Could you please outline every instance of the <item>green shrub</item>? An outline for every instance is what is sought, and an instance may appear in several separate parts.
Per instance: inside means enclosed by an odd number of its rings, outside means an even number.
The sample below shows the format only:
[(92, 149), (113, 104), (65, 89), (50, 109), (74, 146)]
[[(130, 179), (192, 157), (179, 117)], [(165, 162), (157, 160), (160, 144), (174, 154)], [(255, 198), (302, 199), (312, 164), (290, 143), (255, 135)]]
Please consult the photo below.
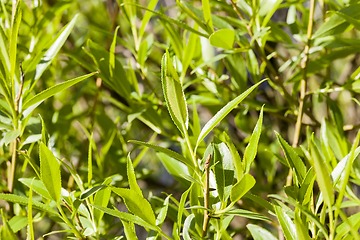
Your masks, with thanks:
[(356, 1), (237, 1), (233, 0), (171, 1), (146, 0), (90, 1), (5, 1), (1, 2), (0, 23), (0, 128), (2, 137), (0, 143), (1, 187), (0, 200), (2, 223), (0, 239), (33, 239), (55, 234), (60, 238), (85, 239), (268, 239), (324, 239), (329, 240), (360, 239), (359, 190), (360, 179), (358, 119), (360, 75), (359, 58), (360, 3)]

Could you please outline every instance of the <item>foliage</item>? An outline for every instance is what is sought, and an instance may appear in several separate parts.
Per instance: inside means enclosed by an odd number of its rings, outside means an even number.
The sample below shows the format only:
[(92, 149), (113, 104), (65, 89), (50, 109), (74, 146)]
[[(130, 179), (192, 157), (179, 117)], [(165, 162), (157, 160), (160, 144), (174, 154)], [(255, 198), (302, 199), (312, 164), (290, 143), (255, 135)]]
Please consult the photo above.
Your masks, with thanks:
[(359, 59), (360, 3), (356, 1), (281, 1), (277, 0), (241, 1), (232, 0), (162, 1), (155, 0), (81, 1), (1, 1), (0, 24), (0, 150), (1, 178), (0, 182), (1, 218), (0, 239), (36, 239), (42, 236), (55, 235), (65, 239), (237, 239), (317, 239), (360, 239), (359, 191), (360, 179), (358, 118), (360, 75)]

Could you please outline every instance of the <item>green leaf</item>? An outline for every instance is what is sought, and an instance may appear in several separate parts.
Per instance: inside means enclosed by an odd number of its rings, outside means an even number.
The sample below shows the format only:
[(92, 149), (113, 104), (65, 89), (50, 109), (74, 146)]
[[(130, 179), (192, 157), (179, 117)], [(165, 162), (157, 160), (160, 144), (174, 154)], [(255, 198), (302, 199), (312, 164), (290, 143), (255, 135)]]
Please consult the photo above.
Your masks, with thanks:
[(308, 233), (309, 231), (307, 227), (307, 226), (304, 225), (299, 215), (295, 213), (295, 218), (296, 234), (299, 240), (308, 240), (312, 239), (310, 238)]
[(249, 219), (260, 220), (272, 222), (273, 221), (269, 218), (263, 215), (250, 211), (242, 209), (232, 209), (224, 213), (227, 215), (234, 215), (242, 217)]
[(129, 222), (124, 220), (121, 220), (122, 223), (124, 228), (124, 232), (127, 239), (132, 239), (136, 240), (138, 239), (136, 234), (135, 227), (133, 222)]
[(243, 160), (244, 166), (244, 170), (245, 168), (244, 174), (249, 173), (251, 166), (251, 165), (254, 160), (257, 153), (257, 148), (258, 146), (261, 133), (262, 124), (263, 120), (263, 107), (265, 106), (262, 106), (258, 121), (256, 125), (250, 138), (250, 140), (245, 150), (244, 155), (244, 162)]
[(291, 168), (295, 173), (300, 182), (303, 182), (304, 178), (306, 174), (306, 168), (303, 162), (292, 147), (283, 139), (279, 133), (275, 132), (276, 135), (279, 143), (284, 152), (286, 159), (288, 163)]
[(0, 238), (5, 240), (18, 240), (17, 236), (15, 235), (8, 222), (3, 211), (3, 209), (1, 209), (2, 222), (3, 224), (0, 230)]
[(206, 25), (209, 27), (212, 32), (214, 31), (213, 26), (211, 14), (211, 10), (209, 2), (209, 0), (202, 0), (203, 10), (204, 17)]
[(84, 200), (89, 197), (91, 196), (102, 189), (108, 187), (105, 185), (97, 185), (82, 192), (79, 197), (80, 200)]
[(155, 225), (155, 224), (148, 223), (148, 222), (137, 216), (127, 213), (118, 211), (118, 210), (108, 208), (96, 205), (91, 205), (95, 208), (103, 212), (116, 217), (124, 221), (131, 222), (133, 223), (149, 229), (157, 231), (159, 230)]
[[(213, 169), (215, 176), (216, 186), (220, 201), (225, 204), (232, 190), (235, 169), (233, 163), (231, 154), (225, 143), (221, 142), (220, 140), (215, 137), (212, 144), (213, 148), (213, 152), (211, 156), (210, 168), (214, 168)], [(206, 151), (204, 157), (208, 156)]]
[(337, 11), (341, 14), (336, 14), (334, 15), (322, 25), (321, 26), (313, 36), (312, 39), (343, 33), (347, 28), (349, 25), (344, 18), (343, 19), (340, 15), (346, 15), (357, 20), (360, 15), (360, 4), (355, 4), (350, 6), (343, 8), (339, 11)]
[(15, 69), (18, 68), (18, 63), (16, 62), (17, 54), (17, 41), (19, 28), (21, 21), (22, 16), (21, 7), (22, 1), (17, 1), (16, 4), (15, 14), (12, 17), (11, 33), (10, 42), (10, 52), (9, 50), (10, 62), (11, 65), (10, 70), (10, 76), (11, 82), (10, 82), (14, 90), (15, 86), (15, 82), (13, 81), (15, 73)]
[(18, 215), (20, 216), (15, 216), (11, 218), (8, 222), (10, 226), (14, 233), (15, 233), (22, 229), (28, 225), (28, 218), (26, 216), (22, 216)]
[(147, 40), (144, 40), (140, 45), (137, 58), (138, 60), (138, 64), (139, 62), (140, 66), (144, 66), (143, 67), (145, 66), (145, 62), (148, 56), (147, 57), (148, 47)]
[[(190, 33), (188, 44), (186, 45), (184, 53), (182, 59), (182, 67), (183, 67), (180, 80), (182, 82), (185, 76), (187, 70), (195, 53), (198, 39), (198, 36), (194, 33)], [(198, 25), (196, 24), (195, 23), (193, 27), (196, 31), (198, 29)]]
[(36, 179), (24, 178), (20, 178), (19, 181), (25, 185), (30, 188), (32, 185), (32, 190), (34, 191), (41, 196), (45, 198), (50, 200), (52, 199), (45, 187), (42, 181)]
[(35, 86), (35, 85), (38, 79), (39, 80), (43, 73), (51, 63), (63, 45), (70, 34), (75, 25), (78, 15), (75, 15), (73, 19), (65, 26), (63, 28), (57, 35), (54, 39), (54, 41), (50, 48), (45, 52), (41, 59), (39, 64), (36, 67), (34, 79), (33, 78), (34, 83), (32, 84), (31, 89)]
[[(0, 199), (10, 202), (17, 203), (23, 205), (28, 205), (29, 201), (29, 199), (25, 197), (20, 196), (13, 194), (6, 194), (0, 193)], [(58, 213), (51, 208), (44, 204), (34, 200), (32, 202), (32, 206), (35, 208), (45, 212), (50, 213), (55, 215), (60, 216)]]
[(55, 157), (51, 151), (47, 148), (45, 144), (41, 142), (39, 146), (40, 164), (40, 169), (41, 179), (44, 185), (52, 199), (53, 200), (57, 203), (59, 203), (60, 198), (61, 194), (61, 179), (60, 166), (57, 159)]
[(194, 182), (192, 181), (198, 182), (200, 182), (191, 177), (187, 166), (184, 164), (163, 153), (159, 152), (160, 153), (156, 153), (156, 154), (167, 171), (169, 173), (183, 186), (187, 187), (189, 186), (189, 182), (187, 181)]
[(114, 32), (114, 34), (112, 42), (110, 46), (109, 57), (109, 72), (110, 78), (114, 78), (115, 62), (115, 55), (116, 39), (118, 31), (120, 27), (121, 26), (117, 26)]
[(162, 86), (168, 110), (173, 121), (179, 130), (182, 134), (184, 136), (187, 130), (188, 126), (188, 112), (184, 93), (182, 89), (182, 85), (174, 67), (172, 65), (168, 51), (167, 50), (162, 59), (161, 68), (161, 74)]
[(178, 160), (182, 162), (191, 168), (194, 169), (194, 166), (191, 160), (189, 160), (183, 156), (169, 149), (165, 148), (155, 145), (139, 141), (133, 140), (129, 140), (128, 142), (137, 144), (154, 149), (155, 150), (164, 153), (169, 156)]
[(136, 193), (142, 197), (143, 197), (142, 191), (141, 190), (137, 183), (135, 174), (131, 158), (130, 157), (130, 152), (127, 157), (127, 173), (129, 185), (131, 190), (135, 191)]
[(178, 232), (180, 236), (180, 232), (182, 223), (183, 216), (183, 212), (187, 197), (192, 187), (192, 185), (182, 194), (178, 208), (177, 222), (178, 226)]
[(165, 200), (156, 219), (156, 225), (161, 228), (161, 227), (163, 224), (167, 215), (169, 204), (169, 200), (171, 196), (170, 194)]
[(313, 162), (314, 168), (316, 175), (317, 182), (322, 193), (324, 198), (324, 200), (328, 207), (331, 207), (334, 202), (334, 194), (333, 190), (332, 183), (328, 169), (317, 147), (314, 142), (313, 137), (312, 137), (310, 141), (309, 147)]
[(246, 226), (249, 230), (251, 234), (254, 239), (255, 240), (275, 240), (278, 239), (274, 237), (270, 232), (263, 228), (259, 226), (251, 224), (247, 224)]
[(190, 227), (193, 220), (194, 220), (195, 216), (194, 214), (190, 214), (185, 220), (183, 230), (183, 234), (184, 240), (192, 240), (192, 239), (189, 232), (190, 231)]
[(327, 240), (329, 240), (329, 239), (328, 233), (325, 227), (320, 221), (318, 217), (314, 215), (312, 211), (308, 208), (307, 207), (300, 204), (294, 200), (293, 199), (284, 197), (279, 195), (271, 194), (267, 196), (270, 197), (275, 198), (290, 204), (297, 208), (299, 208), (303, 214), (305, 214), (311, 221), (315, 223), (315, 224), (320, 230), (324, 235)]
[(233, 202), (237, 202), (242, 197), (254, 186), (256, 182), (253, 176), (247, 173), (247, 174), (244, 175), (241, 180), (236, 183), (231, 189), (231, 191), (230, 200)]
[(357, 30), (360, 30), (360, 21), (357, 19), (353, 17), (343, 13), (340, 11), (339, 11), (335, 13), (337, 14), (337, 15), (344, 19), (349, 23), (353, 25)]
[(97, 73), (97, 72), (93, 73), (92, 73), (79, 77), (66, 81), (51, 87), (43, 91), (31, 98), (26, 102), (25, 102), (23, 106), (23, 110), (27, 109), (28, 108), (33, 105), (40, 103), (56, 94), (90, 77)]
[[(94, 199), (94, 204), (101, 207), (107, 207), (108, 204), (110, 199), (111, 193), (111, 188), (108, 187), (97, 192)], [(102, 219), (104, 212), (97, 209), (94, 209), (94, 217), (97, 228), (98, 227), (100, 226), (100, 223)], [(106, 184), (104, 183), (108, 180), (105, 180), (103, 184)]]
[[(148, 11), (147, 10), (142, 19), (141, 24), (139, 31), (139, 38), (140, 40), (143, 36), (145, 31), (145, 28), (150, 19), (152, 15), (152, 12)], [(148, 9), (152, 11), (153, 11), (156, 6), (158, 2), (158, 0), (151, 0), (147, 8)]]
[(275, 213), (274, 209), (272, 204), (263, 198), (259, 196), (250, 193), (246, 193), (244, 196), (244, 198), (247, 198), (263, 207), (269, 211), (270, 212)]
[(209, 38), (210, 44), (215, 47), (221, 48), (229, 50), (233, 49), (233, 45), (235, 40), (235, 33), (233, 30), (229, 29), (221, 29), (211, 34)]
[(20, 130), (18, 129), (16, 130), (12, 130), (6, 133), (4, 138), (5, 144), (6, 145), (7, 145), (15, 139), (20, 135)]
[(197, 148), (199, 144), (205, 137), (222, 119), (226, 117), (228, 113), (229, 113), (247, 96), (258, 86), (263, 82), (267, 80), (265, 79), (254, 85), (253, 85), (253, 86), (231, 101), (215, 114), (215, 116), (210, 119), (205, 125), (202, 130), (198, 138), (195, 149)]
[(308, 170), (303, 182), (302, 181), (300, 189), (298, 192), (298, 199), (301, 204), (305, 206), (305, 205), (309, 203), (313, 194), (313, 186), (315, 179), (315, 173), (312, 167)]
[(152, 225), (156, 225), (156, 221), (154, 213), (150, 204), (147, 200), (138, 194), (133, 190), (121, 188), (117, 188), (113, 187), (110, 189), (117, 194), (121, 197), (122, 197), (129, 211), (138, 216), (142, 219), (148, 223)]
[(274, 204), (274, 208), (281, 227), (282, 229), (286, 239), (289, 240), (297, 240), (296, 227), (295, 225), (290, 218), (286, 213), (284, 209), (277, 204)]
[(2, 78), (0, 74), (1, 87), (5, 95), (8, 99), (8, 100), (11, 99), (9, 93), (10, 95), (10, 90), (9, 90), (7, 82), (4, 80), (10, 78), (10, 70), (11, 66), (10, 61), (8, 49), (6, 42), (7, 37), (2, 27), (0, 27), (0, 63), (2, 66), (3, 72), (3, 73), (4, 76)]
[(224, 139), (227, 146), (228, 147), (231, 154), (234, 166), (236, 170), (237, 175), (237, 179), (239, 180), (243, 177), (244, 171), (243, 165), (241, 159), (241, 158), (235, 146), (228, 135), (227, 136), (226, 132), (223, 132), (224, 136)]

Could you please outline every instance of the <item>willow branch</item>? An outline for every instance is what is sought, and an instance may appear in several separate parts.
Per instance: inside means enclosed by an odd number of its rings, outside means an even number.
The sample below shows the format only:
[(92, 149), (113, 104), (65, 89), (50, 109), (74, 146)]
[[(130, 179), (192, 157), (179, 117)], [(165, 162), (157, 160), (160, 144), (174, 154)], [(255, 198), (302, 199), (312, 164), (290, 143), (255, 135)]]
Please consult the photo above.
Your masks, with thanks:
[[(295, 131), (293, 139), (293, 143), (292, 146), (297, 148), (300, 138), (302, 123), (305, 101), (307, 86), (307, 70), (309, 59), (309, 52), (311, 45), (311, 40), (313, 27), (314, 17), (315, 4), (315, 0), (310, 0), (310, 11), (308, 24), (307, 35), (307, 43), (305, 46), (304, 53), (304, 57), (301, 62), (300, 66), (302, 70), (302, 77), (300, 91), (299, 107), (298, 111), (297, 120), (295, 127)], [(291, 185), (293, 173), (291, 169), (287, 178), (287, 182), (286, 184), (287, 186)]]

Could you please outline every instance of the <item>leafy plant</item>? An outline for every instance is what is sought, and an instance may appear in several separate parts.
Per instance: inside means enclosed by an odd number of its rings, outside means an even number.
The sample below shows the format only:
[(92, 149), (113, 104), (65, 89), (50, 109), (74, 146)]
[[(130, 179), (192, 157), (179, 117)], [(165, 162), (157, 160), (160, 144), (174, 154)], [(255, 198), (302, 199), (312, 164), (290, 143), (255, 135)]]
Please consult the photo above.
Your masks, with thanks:
[(357, 118), (359, 107), (359, 3), (355, 1), (320, 2), (246, 1), (216, 1), (212, 0), (190, 1), (93, 1), (84, 3), (76, 1), (3, 1), (0, 14), (0, 127), (1, 201), (1, 219), (0, 239), (35, 239), (56, 234), (59, 238), (88, 239), (234, 239), (240, 236), (244, 239), (324, 239), (328, 240), (359, 239), (360, 216), (356, 211), (360, 203), (358, 192), (360, 181), (359, 168), (360, 136)]

